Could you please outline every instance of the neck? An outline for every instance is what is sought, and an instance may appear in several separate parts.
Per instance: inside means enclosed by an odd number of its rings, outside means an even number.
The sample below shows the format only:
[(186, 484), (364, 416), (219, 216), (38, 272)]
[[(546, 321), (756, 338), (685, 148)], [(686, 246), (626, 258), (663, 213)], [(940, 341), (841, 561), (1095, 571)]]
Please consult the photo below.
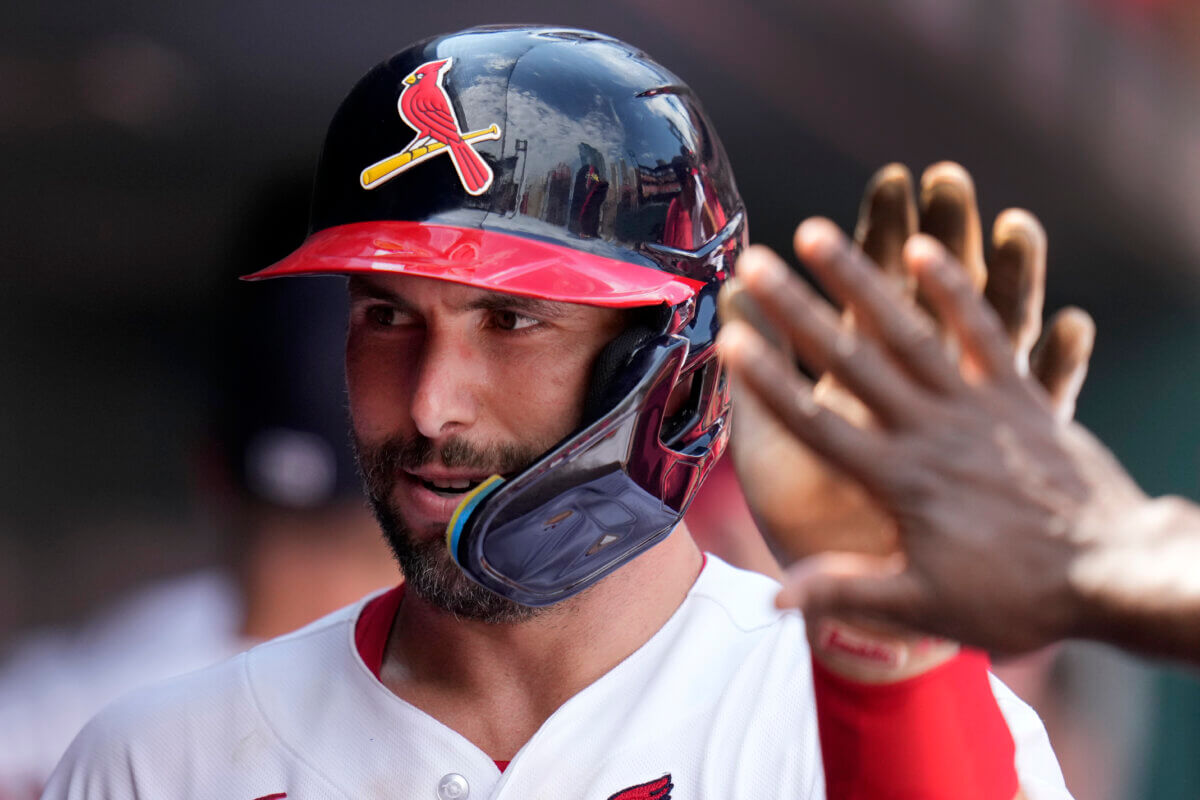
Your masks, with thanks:
[(559, 706), (609, 671), (650, 639), (680, 606), (699, 572), (703, 558), (682, 524), (664, 541), (589, 589), (529, 621), (512, 624), (494, 624), (458, 619), (409, 594), (401, 604), (387, 647), (380, 678), (393, 692), (473, 741), (494, 759), (509, 759)]

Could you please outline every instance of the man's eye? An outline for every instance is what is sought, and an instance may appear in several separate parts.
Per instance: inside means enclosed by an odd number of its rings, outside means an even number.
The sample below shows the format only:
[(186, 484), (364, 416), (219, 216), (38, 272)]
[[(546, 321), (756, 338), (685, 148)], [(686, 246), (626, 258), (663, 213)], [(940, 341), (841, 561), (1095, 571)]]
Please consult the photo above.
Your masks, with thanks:
[(495, 323), (498, 328), (509, 331), (521, 330), (532, 327), (539, 324), (539, 320), (513, 311), (500, 310), (495, 312), (494, 317)]
[(366, 312), (367, 318), (373, 323), (380, 326), (390, 327), (400, 324), (402, 321), (399, 314), (395, 308), (383, 305), (375, 305), (369, 307)]

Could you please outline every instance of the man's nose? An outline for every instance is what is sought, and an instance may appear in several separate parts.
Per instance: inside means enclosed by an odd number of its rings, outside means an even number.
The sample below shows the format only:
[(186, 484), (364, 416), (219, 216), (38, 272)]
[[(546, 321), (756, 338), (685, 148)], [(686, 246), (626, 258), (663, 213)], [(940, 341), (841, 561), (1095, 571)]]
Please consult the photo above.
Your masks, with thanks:
[(432, 440), (464, 431), (476, 422), (478, 411), (478, 377), (484, 366), (477, 352), (466, 343), (451, 333), (430, 333), (425, 336), (413, 399), (411, 413), (418, 432)]

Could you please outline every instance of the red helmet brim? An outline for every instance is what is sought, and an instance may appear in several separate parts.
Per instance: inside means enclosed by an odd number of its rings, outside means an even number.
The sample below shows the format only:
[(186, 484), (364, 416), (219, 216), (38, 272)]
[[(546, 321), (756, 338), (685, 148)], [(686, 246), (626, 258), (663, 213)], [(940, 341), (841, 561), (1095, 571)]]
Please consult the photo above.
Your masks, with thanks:
[(499, 292), (556, 301), (608, 307), (633, 307), (662, 304), (677, 305), (694, 296), (705, 284), (653, 268), (602, 256), (548, 242), (500, 232), (438, 224), (385, 220), (341, 225), (311, 234), (296, 251), (268, 268), (244, 277), (248, 280), (301, 275), (394, 273), (439, 279)]

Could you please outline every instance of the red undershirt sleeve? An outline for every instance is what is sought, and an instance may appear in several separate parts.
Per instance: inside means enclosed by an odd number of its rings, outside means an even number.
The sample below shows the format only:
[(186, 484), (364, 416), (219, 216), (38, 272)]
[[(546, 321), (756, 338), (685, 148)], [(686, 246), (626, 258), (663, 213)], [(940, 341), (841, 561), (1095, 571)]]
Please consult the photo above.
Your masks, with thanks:
[(1015, 745), (990, 686), (987, 655), (974, 651), (964, 650), (950, 661), (911, 679), (889, 684), (865, 684), (837, 675), (813, 659), (814, 685), (828, 799), (833, 800), (874, 800), (920, 798), (924, 800), (1013, 800), (1019, 787), (1015, 766)]

